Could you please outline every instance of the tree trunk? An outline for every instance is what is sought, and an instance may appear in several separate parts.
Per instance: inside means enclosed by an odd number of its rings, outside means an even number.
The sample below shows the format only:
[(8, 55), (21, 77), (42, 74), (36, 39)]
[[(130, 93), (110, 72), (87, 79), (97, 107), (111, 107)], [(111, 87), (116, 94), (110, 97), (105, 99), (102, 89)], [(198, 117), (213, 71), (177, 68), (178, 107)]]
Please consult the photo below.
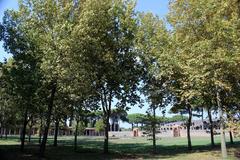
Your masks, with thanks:
[(54, 132), (55, 130), (54, 135), (54, 145), (52, 145), (56, 147), (57, 145), (57, 140), (59, 127), (59, 119), (57, 119), (55, 123), (55, 128)]
[(40, 122), (39, 136), (39, 144), (41, 144), (42, 136), (42, 127), (43, 123), (42, 120), (42, 116)]
[(21, 139), (20, 137), (21, 141), (21, 146), (20, 149), (22, 153), (24, 150), (24, 146), (26, 131), (26, 127), (28, 122), (27, 117), (28, 113), (28, 109), (26, 108), (24, 115), (24, 121), (23, 128), (21, 134)]
[(133, 132), (134, 125), (132, 122), (132, 130)]
[(155, 155), (156, 151), (156, 121), (155, 123), (156, 119), (156, 111), (155, 113), (156, 108), (154, 106), (153, 108), (153, 119), (154, 117), (152, 124), (152, 131), (153, 145), (153, 152)]
[(188, 146), (188, 150), (192, 150), (191, 138), (190, 131), (191, 124), (192, 118), (192, 110), (190, 106), (188, 106), (188, 113), (189, 115), (187, 125), (187, 132)]
[(234, 144), (233, 139), (232, 131), (230, 129), (229, 133), (230, 139), (230, 143), (233, 144)]
[(104, 152), (106, 155), (109, 151), (108, 150), (108, 144), (109, 136), (108, 132), (109, 128), (109, 115), (110, 117), (109, 113), (107, 116), (106, 114), (105, 123), (105, 129), (104, 144)]
[(77, 151), (77, 140), (78, 132), (79, 120), (77, 120), (77, 122), (75, 130), (74, 143), (74, 151)]
[(221, 147), (222, 157), (223, 159), (227, 159), (227, 155), (226, 142), (225, 138), (224, 125), (224, 119), (223, 110), (221, 102), (220, 95), (219, 91), (217, 89), (217, 103), (219, 110), (220, 120), (220, 124), (221, 140)]
[(46, 124), (44, 131), (43, 139), (41, 144), (40, 147), (40, 157), (43, 157), (44, 155), (46, 145), (48, 134), (49, 127), (51, 122), (51, 117), (53, 106), (54, 98), (56, 90), (56, 83), (53, 83), (52, 89), (51, 91), (51, 95), (49, 100), (48, 109)]
[(31, 137), (32, 131), (32, 127), (30, 127), (29, 130), (28, 138), (28, 142), (31, 142)]
[(208, 108), (208, 114), (210, 126), (211, 142), (211, 146), (214, 147), (215, 146), (214, 139), (213, 127), (213, 123), (212, 119), (211, 110), (212, 109)]
[(28, 142), (31, 142), (32, 129), (33, 125), (33, 117), (30, 122), (28, 136)]

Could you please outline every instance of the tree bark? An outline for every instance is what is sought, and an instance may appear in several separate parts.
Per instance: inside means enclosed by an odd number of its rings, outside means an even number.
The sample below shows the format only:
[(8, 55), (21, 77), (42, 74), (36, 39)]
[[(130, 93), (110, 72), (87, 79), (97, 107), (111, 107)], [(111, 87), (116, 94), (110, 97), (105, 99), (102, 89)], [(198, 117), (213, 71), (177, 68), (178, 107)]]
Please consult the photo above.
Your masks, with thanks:
[(219, 109), (220, 123), (221, 140), (221, 147), (222, 157), (224, 160), (227, 159), (227, 155), (226, 142), (225, 138), (224, 125), (224, 119), (223, 110), (221, 102), (220, 94), (218, 88), (217, 91), (217, 95), (216, 100), (217, 98), (217, 104)]
[(156, 108), (154, 106), (153, 108), (153, 119), (154, 117), (152, 124), (152, 131), (153, 135), (152, 133), (153, 143), (153, 152), (155, 155), (156, 151), (156, 121), (155, 123), (156, 119), (156, 111), (155, 113)]
[(230, 139), (230, 143), (233, 144), (234, 144), (233, 139), (232, 131), (230, 129), (229, 133)]
[(214, 147), (215, 146), (214, 139), (213, 127), (213, 123), (212, 119), (211, 110), (212, 109), (208, 108), (208, 114), (210, 126), (211, 142), (211, 146)]
[(109, 136), (108, 132), (109, 128), (109, 119), (110, 115), (108, 114), (107, 113), (105, 120), (105, 129), (104, 144), (104, 152), (106, 155), (109, 151), (108, 150), (108, 144)]
[(109, 120), (111, 113), (111, 109), (112, 97), (112, 93), (110, 90), (108, 98), (107, 96), (108, 94), (106, 92), (104, 88), (103, 87), (103, 92), (101, 98), (102, 107), (104, 115), (104, 124), (105, 124), (104, 128), (105, 132), (104, 139), (104, 154), (108, 154), (109, 152), (108, 147), (109, 147), (108, 143), (109, 137), (108, 130), (109, 132), (110, 123), (109, 125)]
[(29, 126), (28, 138), (28, 142), (31, 142), (32, 129), (33, 125), (33, 119), (31, 119), (31, 121), (29, 122), (31, 122)]
[(188, 105), (188, 113), (189, 115), (187, 125), (187, 134), (188, 146), (188, 150), (192, 150), (191, 138), (190, 131), (191, 124), (192, 120), (192, 111), (191, 106)]
[(30, 127), (29, 130), (28, 138), (28, 142), (31, 142), (31, 137), (32, 131), (32, 127)]
[(41, 144), (40, 147), (40, 157), (44, 157), (45, 149), (47, 140), (49, 127), (51, 122), (51, 117), (53, 106), (54, 99), (56, 90), (56, 83), (53, 83), (52, 86), (50, 100), (49, 98), (48, 110), (46, 124), (44, 131), (43, 139)]
[(42, 116), (40, 122), (39, 136), (39, 144), (41, 144), (42, 136), (42, 127), (43, 123), (42, 120)]
[(52, 145), (56, 147), (57, 145), (57, 140), (59, 127), (59, 119), (57, 119), (55, 123), (55, 128), (54, 132), (55, 130), (54, 135), (54, 145)]
[(74, 151), (77, 151), (77, 140), (78, 132), (79, 120), (77, 120), (77, 122), (75, 130), (74, 143)]
[(20, 138), (21, 140), (21, 144), (20, 149), (22, 153), (24, 150), (24, 146), (26, 131), (26, 127), (28, 122), (27, 117), (28, 113), (28, 109), (26, 107), (24, 115), (24, 121), (22, 130)]

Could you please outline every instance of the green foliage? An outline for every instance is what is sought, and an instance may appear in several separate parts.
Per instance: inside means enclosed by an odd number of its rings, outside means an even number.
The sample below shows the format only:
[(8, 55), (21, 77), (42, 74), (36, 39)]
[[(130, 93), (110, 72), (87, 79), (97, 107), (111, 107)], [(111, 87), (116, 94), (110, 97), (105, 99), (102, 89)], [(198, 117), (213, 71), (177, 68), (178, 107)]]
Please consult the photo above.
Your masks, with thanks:
[[(190, 122), (194, 111), (199, 112), (202, 108), (211, 109), (220, 108), (234, 118), (239, 114), (240, 90), (239, 80), (240, 76), (240, 31), (240, 2), (236, 0), (187, 0), (172, 0), (169, 7), (170, 11), (166, 18), (172, 30), (168, 30), (164, 21), (150, 13), (135, 13), (135, 0), (90, 0), (86, 1), (46, 0), (20, 0), (18, 11), (6, 10), (0, 29), (0, 40), (3, 40), (5, 50), (14, 56), (6, 62), (0, 64), (0, 126), (9, 128), (19, 125), (19, 120), (27, 122), (34, 119), (34, 123), (46, 118), (48, 126), (52, 120), (70, 119), (83, 122), (81, 131), (90, 120), (91, 126), (96, 125), (98, 132), (108, 128), (109, 118), (120, 117), (121, 120), (128, 120), (129, 123), (136, 124), (154, 125), (158, 123), (181, 121), (188, 120), (183, 116), (176, 116), (169, 118), (157, 116), (155, 111), (159, 108), (165, 112), (164, 107), (171, 104), (173, 113), (188, 113)], [(149, 105), (148, 115), (140, 114), (131, 114), (127, 116), (126, 112), (130, 107), (140, 103), (140, 92), (145, 96)], [(101, 108), (101, 112), (95, 112)]]
[(134, 114), (130, 114), (127, 116), (128, 122), (134, 124), (143, 123), (145, 119), (146, 115), (138, 113)]
[(98, 120), (96, 123), (96, 127), (95, 128), (97, 132), (101, 132), (104, 131), (105, 127), (104, 121), (102, 120)]
[(179, 115), (176, 115), (172, 117), (165, 117), (163, 118), (163, 122), (172, 122), (183, 121), (187, 121), (188, 117)]

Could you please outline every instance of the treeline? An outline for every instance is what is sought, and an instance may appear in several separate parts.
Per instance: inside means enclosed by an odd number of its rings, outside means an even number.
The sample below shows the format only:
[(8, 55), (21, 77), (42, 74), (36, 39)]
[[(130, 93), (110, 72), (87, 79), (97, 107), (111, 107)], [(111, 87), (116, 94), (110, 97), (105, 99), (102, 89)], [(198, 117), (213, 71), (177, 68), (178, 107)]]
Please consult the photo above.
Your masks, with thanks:
[[(131, 114), (127, 115), (126, 120), (128, 123), (132, 124), (132, 130), (135, 127), (142, 127), (143, 125), (147, 125), (151, 124), (152, 121), (147, 114), (134, 113), (136, 114)], [(180, 115), (176, 115), (171, 117), (155, 116), (156, 122), (156, 124), (162, 124), (166, 123), (182, 121), (183, 122), (187, 121), (188, 117)]]
[[(157, 119), (156, 109), (164, 110), (165, 106), (172, 106), (172, 112), (187, 114), (188, 148), (192, 149), (190, 131), (192, 116), (200, 111), (207, 110), (210, 124), (212, 112), (218, 112), (221, 124), (221, 142), (223, 158), (227, 157), (225, 138), (226, 123), (235, 121), (229, 125), (230, 130), (239, 124), (240, 77), (239, 73), (240, 53), (239, 39), (240, 2), (236, 0), (229, 1), (207, 0), (173, 0), (169, 5), (170, 12), (167, 16), (167, 21), (162, 20), (150, 13), (139, 13), (135, 11), (135, 2), (131, 0), (76, 0), (72, 1), (60, 0), (24, 0), (19, 2), (19, 11), (7, 10), (0, 26), (0, 38), (4, 43), (4, 49), (13, 56), (0, 65), (1, 90), (0, 109), (0, 127), (6, 129), (21, 124), (21, 148), (23, 152), (27, 125), (32, 124), (39, 125), (42, 134), (40, 141), (40, 157), (44, 156), (48, 133), (51, 124), (58, 128), (59, 122), (76, 121), (75, 143), (77, 136), (78, 123), (82, 122), (86, 113), (101, 109), (105, 132), (104, 145), (104, 152), (108, 154), (108, 137), (109, 119), (111, 115), (112, 108), (119, 108), (123, 110), (128, 110), (130, 106), (138, 107), (143, 105), (140, 94), (144, 94), (149, 104), (148, 114), (153, 134), (153, 151), (156, 152), (156, 144), (155, 135)], [(212, 133), (211, 142), (214, 147), (214, 138)], [(213, 130), (211, 126), (211, 134)]]

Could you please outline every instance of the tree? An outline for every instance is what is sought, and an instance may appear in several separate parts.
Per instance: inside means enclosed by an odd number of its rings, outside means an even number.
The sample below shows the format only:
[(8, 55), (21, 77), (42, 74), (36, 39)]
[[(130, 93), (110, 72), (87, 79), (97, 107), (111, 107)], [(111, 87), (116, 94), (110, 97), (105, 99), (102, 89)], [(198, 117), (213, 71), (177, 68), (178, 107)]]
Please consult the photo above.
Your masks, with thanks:
[[(108, 138), (109, 120), (111, 113), (113, 99), (117, 102), (115, 106), (116, 107), (127, 109), (127, 104), (134, 105), (139, 101), (139, 97), (137, 91), (141, 70), (140, 64), (138, 64), (137, 55), (134, 49), (134, 45), (133, 43), (137, 25), (136, 24), (134, 8), (135, 4), (131, 1), (114, 1), (110, 0), (102, 1), (93, 0), (89, 1), (82, 2), (82, 10), (80, 16), (80, 22), (74, 33), (76, 37), (75, 42), (80, 46), (78, 50), (83, 52), (86, 57), (85, 62), (87, 62), (88, 71), (92, 74), (90, 78), (93, 83), (94, 90), (99, 98), (104, 117), (105, 130), (104, 153), (108, 153)], [(81, 58), (76, 55), (77, 59)]]
[(147, 100), (150, 104), (148, 113), (149, 115), (149, 120), (151, 121), (153, 140), (153, 152), (156, 153), (156, 140), (155, 136), (156, 128), (156, 110), (157, 108), (161, 109), (169, 103), (170, 95), (168, 94), (166, 85), (168, 80), (168, 78), (162, 74), (161, 61), (158, 61), (158, 58), (165, 54), (166, 49), (168, 45), (168, 32), (165, 27), (164, 23), (158, 17), (154, 16), (150, 13), (146, 14), (141, 14), (140, 19), (136, 43), (137, 48), (142, 55), (141, 56), (142, 60), (141, 60), (144, 65), (145, 72), (144, 74), (142, 92), (146, 96)]
[(138, 124), (142, 124), (143, 125), (144, 124), (146, 119), (146, 115), (138, 113), (133, 113), (135, 114), (129, 114), (127, 115), (127, 119), (128, 123), (132, 124), (132, 131), (134, 127), (134, 123), (135, 125), (136, 123), (138, 128)]
[[(62, 90), (64, 85), (58, 85), (65, 81), (69, 80), (65, 77), (67, 73), (65, 69), (67, 68), (69, 63), (68, 59), (70, 52), (71, 54), (69, 36), (65, 35), (71, 35), (71, 32), (76, 21), (75, 17), (78, 17), (80, 6), (75, 3), (64, 1), (53, 1), (51, 0), (43, 1), (24, 0), (19, 2), (19, 11), (9, 11), (6, 17), (10, 17), (5, 26), (10, 27), (15, 29), (13, 33), (15, 33), (14, 38), (5, 39), (14, 42), (15, 38), (19, 39), (19, 44), (16, 46), (12, 45), (10, 46), (11, 43), (6, 43), (6, 47), (13, 48), (10, 53), (14, 53), (19, 51), (19, 49), (21, 53), (28, 53), (27, 56), (32, 57), (36, 61), (36, 65), (43, 77), (42, 82), (46, 87), (44, 88), (49, 91), (46, 96), (47, 109), (46, 118), (46, 123), (43, 137), (42, 142), (40, 146), (40, 156), (43, 156), (44, 154), (47, 138), (49, 126), (51, 122), (51, 117), (53, 109), (55, 96), (57, 90)], [(31, 71), (35, 71), (30, 67), (26, 67), (27, 69), (31, 68)], [(9, 33), (13, 32), (9, 29)], [(29, 97), (28, 95), (23, 97)]]
[(2, 139), (4, 134), (6, 139), (7, 138), (8, 130), (12, 128), (18, 123), (19, 119), (19, 110), (14, 106), (16, 103), (16, 98), (13, 94), (12, 84), (10, 71), (11, 71), (13, 65), (12, 64), (12, 60), (10, 60), (7, 62), (1, 63), (0, 70), (0, 82), (1, 86), (0, 93), (1, 96), (0, 101), (0, 110), (1, 112), (0, 117), (1, 115), (0, 122), (0, 136)]
[[(239, 28), (238, 24), (239, 14), (239, 1), (220, 1), (214, 0), (208, 1), (204, 0), (198, 1), (185, 1), (181, 0), (179, 1), (172, 1), (170, 6), (169, 21), (171, 24), (175, 33), (176, 44), (179, 44), (176, 50), (183, 59), (183, 63), (181, 63), (181, 68), (190, 73), (189, 79), (194, 81), (196, 85), (200, 88), (207, 84), (214, 86), (212, 91), (215, 95), (216, 103), (219, 110), (221, 131), (221, 147), (223, 160), (227, 158), (227, 154), (224, 131), (224, 111), (226, 107), (222, 103), (224, 99), (224, 92), (231, 90), (231, 84), (228, 79), (229, 76), (239, 77), (239, 71), (236, 67), (239, 63), (239, 56), (238, 52), (239, 44), (238, 32)], [(232, 8), (229, 6), (235, 6)]]
[[(90, 115), (91, 117), (91, 111), (95, 111), (97, 108), (98, 102), (95, 97), (90, 94), (86, 94), (86, 93), (81, 96), (83, 97), (78, 97), (75, 95), (73, 99), (73, 109), (76, 123), (75, 127), (74, 144), (74, 149), (76, 152), (77, 148), (77, 138), (79, 131), (80, 130), (87, 126), (87, 124), (83, 125), (85, 119), (86, 120), (89, 116)], [(84, 93), (83, 91), (82, 93)]]
[(21, 151), (23, 151), (27, 124), (28, 124), (30, 115), (35, 109), (34, 102), (37, 98), (36, 94), (37, 90), (41, 84), (40, 82), (41, 76), (39, 72), (39, 66), (37, 66), (37, 58), (33, 55), (35, 55), (35, 47), (31, 41), (27, 41), (27, 37), (23, 30), (20, 29), (20, 25), (16, 20), (20, 17), (13, 11), (9, 11), (11, 10), (5, 12), (2, 25), (1, 24), (2, 32), (1, 37), (4, 42), (4, 47), (7, 52), (13, 54), (13, 59), (9, 61), (12, 65), (9, 71), (9, 76), (11, 77), (11, 81), (9, 83), (13, 89), (11, 94), (15, 96), (16, 104), (20, 112), (23, 116), (23, 126), (21, 136)]

